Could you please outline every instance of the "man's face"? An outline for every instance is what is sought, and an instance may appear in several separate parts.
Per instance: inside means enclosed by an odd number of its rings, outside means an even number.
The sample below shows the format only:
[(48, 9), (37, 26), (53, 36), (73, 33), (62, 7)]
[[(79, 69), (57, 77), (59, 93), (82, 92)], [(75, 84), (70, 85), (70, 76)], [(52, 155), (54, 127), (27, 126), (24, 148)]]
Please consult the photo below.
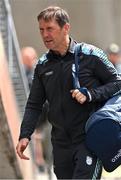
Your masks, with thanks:
[(67, 35), (69, 30), (69, 26), (66, 24), (62, 27), (60, 27), (56, 21), (54, 19), (49, 21), (44, 21), (42, 18), (39, 22), (39, 25), (40, 33), (42, 37), (44, 43), (47, 48), (55, 51), (60, 51), (64, 42), (65, 42), (66, 36)]

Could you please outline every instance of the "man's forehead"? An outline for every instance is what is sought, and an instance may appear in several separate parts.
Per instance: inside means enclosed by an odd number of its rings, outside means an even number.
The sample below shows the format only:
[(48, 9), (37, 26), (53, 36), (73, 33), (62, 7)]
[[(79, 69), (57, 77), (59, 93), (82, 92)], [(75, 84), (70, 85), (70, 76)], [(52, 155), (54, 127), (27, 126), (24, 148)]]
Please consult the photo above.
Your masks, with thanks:
[(56, 20), (53, 18), (52, 19), (44, 20), (46, 19), (41, 19), (39, 20), (39, 24), (44, 24), (42, 23), (47, 24), (58, 24)]
[(60, 28), (60, 27), (56, 20), (55, 19), (49, 20), (45, 21), (47, 20), (41, 19), (39, 22), (39, 26), (40, 28), (47, 27), (45, 28), (50, 27), (56, 27)]

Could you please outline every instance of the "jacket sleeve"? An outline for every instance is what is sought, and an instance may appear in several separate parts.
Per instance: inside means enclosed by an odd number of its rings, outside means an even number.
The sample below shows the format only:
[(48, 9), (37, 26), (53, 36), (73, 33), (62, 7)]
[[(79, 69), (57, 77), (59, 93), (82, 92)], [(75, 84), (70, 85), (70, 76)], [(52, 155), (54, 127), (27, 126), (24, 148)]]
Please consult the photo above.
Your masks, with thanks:
[(28, 138), (30, 141), (30, 138), (36, 126), (38, 119), (41, 114), (42, 110), (42, 107), (44, 103), (46, 98), (45, 97), (45, 91), (42, 83), (41, 78), (39, 75), (38, 70), (38, 66), (40, 65), (37, 65), (34, 72), (34, 76), (31, 89), (30, 88), (30, 93), (26, 104), (25, 111), (23, 119), (21, 126), (19, 140), (23, 138)]
[(109, 66), (109, 64), (107, 64), (101, 60), (97, 57), (98, 58), (94, 59), (95, 63), (94, 61), (94, 74), (96, 78), (100, 81), (102, 85), (98, 87), (93, 88), (88, 90), (88, 94), (89, 93), (91, 98), (90, 101), (94, 102), (96, 101), (101, 102), (99, 101), (104, 101), (115, 95), (120, 93), (121, 91), (121, 77), (119, 77), (114, 67), (113, 66)]

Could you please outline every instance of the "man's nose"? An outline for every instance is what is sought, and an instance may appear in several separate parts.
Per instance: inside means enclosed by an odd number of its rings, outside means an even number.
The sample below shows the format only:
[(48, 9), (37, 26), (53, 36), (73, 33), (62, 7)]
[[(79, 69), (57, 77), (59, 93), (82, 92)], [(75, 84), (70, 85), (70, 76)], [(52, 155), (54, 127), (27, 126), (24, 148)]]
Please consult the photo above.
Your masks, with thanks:
[(42, 34), (43, 38), (44, 38), (48, 37), (48, 33), (45, 29)]

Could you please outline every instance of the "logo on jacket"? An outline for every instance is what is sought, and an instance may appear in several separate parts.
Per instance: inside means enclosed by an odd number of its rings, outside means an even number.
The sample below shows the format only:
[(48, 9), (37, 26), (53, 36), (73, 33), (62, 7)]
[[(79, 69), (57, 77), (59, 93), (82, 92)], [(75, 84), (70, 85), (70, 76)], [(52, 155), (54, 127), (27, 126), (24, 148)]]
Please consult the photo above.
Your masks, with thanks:
[(45, 76), (49, 76), (53, 74), (53, 71), (48, 71), (50, 72), (47, 72), (46, 71)]
[(88, 165), (92, 165), (92, 157), (88, 156), (86, 158), (86, 164)]

